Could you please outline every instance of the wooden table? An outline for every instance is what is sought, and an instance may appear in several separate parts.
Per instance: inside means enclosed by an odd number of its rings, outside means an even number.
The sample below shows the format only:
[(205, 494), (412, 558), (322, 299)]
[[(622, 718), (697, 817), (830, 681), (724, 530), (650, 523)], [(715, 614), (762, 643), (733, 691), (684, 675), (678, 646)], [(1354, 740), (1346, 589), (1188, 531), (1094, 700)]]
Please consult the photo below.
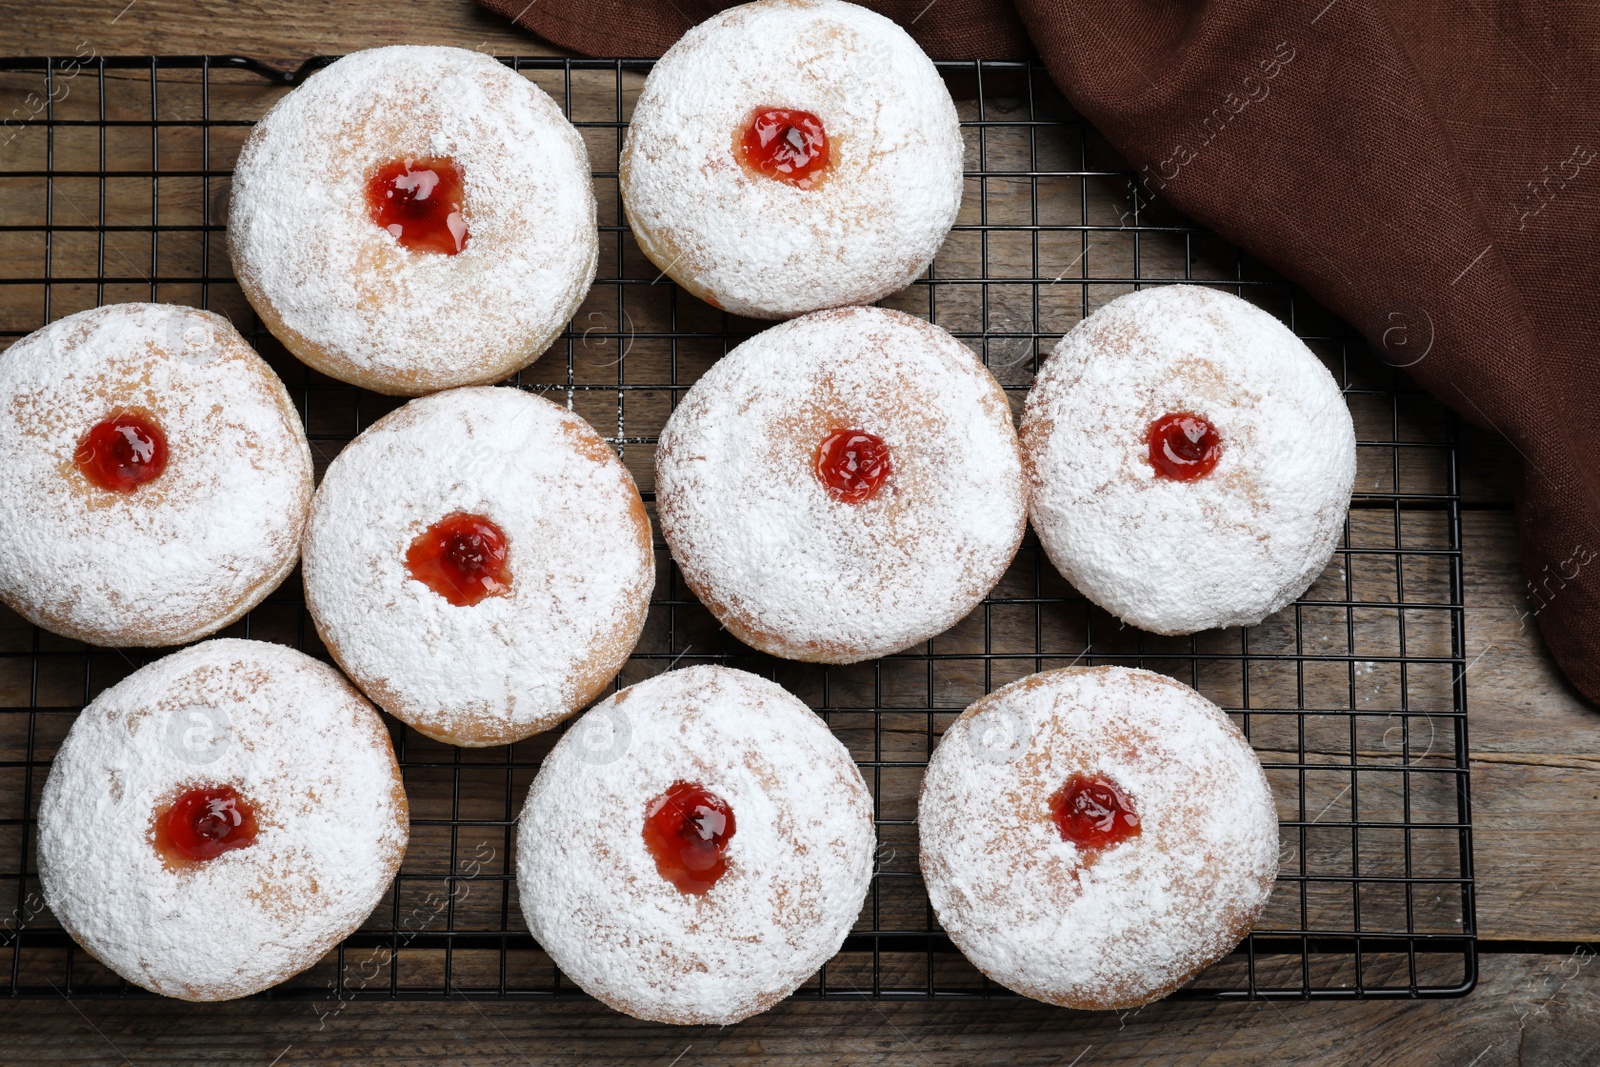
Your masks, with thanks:
[[(1254, 1003), (1164, 1002), (1124, 1015), (1073, 1013), (1032, 1003), (790, 1002), (735, 1027), (671, 1029), (637, 1022), (591, 1003), (354, 1003), (323, 1024), (308, 1004), (256, 1001), (200, 1007), (171, 1002), (41, 1001), (6, 1004), (0, 1058), (9, 1063), (339, 1063), (378, 1060), (393, 1064), (646, 1063), (691, 1065), (730, 1062), (948, 1064), (983, 1062), (1020, 1064), (1211, 1063), (1581, 1064), (1600, 1059), (1600, 970), (1585, 943), (1600, 943), (1600, 781), (1600, 718), (1561, 680), (1533, 626), (1518, 565), (1511, 501), (1515, 458), (1503, 440), (1468, 428), (1462, 450), (1469, 713), (1481, 976), (1478, 989), (1464, 1000)], [(320, 0), (74, 0), (44, 4), (0, 0), (1, 52), (43, 55), (237, 53), (293, 67), (303, 57), (398, 42), (452, 44), (498, 54), (553, 54), (548, 47), (467, 3), (435, 0), (376, 5)]]

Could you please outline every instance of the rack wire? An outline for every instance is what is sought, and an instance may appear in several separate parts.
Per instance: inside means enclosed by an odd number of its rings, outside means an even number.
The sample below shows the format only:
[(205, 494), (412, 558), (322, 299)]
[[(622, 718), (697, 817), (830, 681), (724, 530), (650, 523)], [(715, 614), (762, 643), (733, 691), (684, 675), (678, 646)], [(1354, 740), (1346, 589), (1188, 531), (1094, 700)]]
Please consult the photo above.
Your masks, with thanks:
[[(1308, 343), (1343, 386), (1358, 428), (1359, 475), (1342, 545), (1325, 572), (1298, 602), (1255, 627), (1164, 639), (1128, 628), (1092, 606), (1054, 572), (1031, 533), (1003, 582), (967, 620), (922, 646), (872, 663), (838, 668), (761, 657), (728, 636), (692, 597), (658, 541), (658, 584), (644, 636), (617, 686), (690, 662), (726, 662), (776, 679), (813, 705), (852, 752), (874, 794), (880, 849), (870, 897), (843, 949), (797, 996), (906, 998), (1011, 997), (968, 964), (937, 927), (918, 873), (914, 816), (920, 774), (942, 730), (970, 701), (1022, 675), (1071, 663), (1138, 665), (1177, 676), (1228, 709), (1262, 757), (1280, 809), (1283, 845), (1278, 886), (1254, 934), (1176, 995), (1183, 998), (1461, 996), (1476, 982), (1456, 420), (1309, 297), (1158, 199), (1055, 90), (1037, 64), (981, 61), (939, 64), (958, 102), (966, 144), (966, 196), (959, 222), (927, 276), (884, 304), (934, 320), (981, 353), (1017, 407), (1043, 355), (1078, 320), (1124, 291), (1177, 282), (1213, 285), (1267, 307)], [(193, 304), (227, 314), (280, 374), (297, 400), (321, 470), (344, 443), (399, 402), (326, 379), (293, 360), (259, 324), (232, 279), (222, 242), (231, 164), (251, 122), (327, 58), (284, 72), (245, 57), (0, 58), (0, 200), (0, 337), (7, 342), (78, 309), (133, 299)], [(390, 722), (413, 809), (413, 846), (384, 904), (325, 961), (266, 996), (304, 999), (325, 1019), (352, 998), (550, 998), (580, 995), (531, 940), (521, 919), (511, 858), (514, 819), (550, 736), (488, 751), (445, 747)], [(520, 58), (503, 60), (552, 94), (587, 140), (600, 209), (602, 264), (592, 294), (551, 351), (512, 382), (566, 403), (604, 431), (653, 503), (652, 448), (665, 417), (703, 370), (762, 324), (730, 317), (680, 292), (638, 253), (619, 207), (616, 154), (649, 61)], [(0, 608), (0, 885), (15, 904), (0, 933), (12, 996), (142, 996), (75, 946), (43, 906), (34, 865), (35, 811), (51, 758), (79, 708), (160, 652), (97, 649), (52, 636)], [(284, 642), (323, 658), (294, 576), (227, 634)]]

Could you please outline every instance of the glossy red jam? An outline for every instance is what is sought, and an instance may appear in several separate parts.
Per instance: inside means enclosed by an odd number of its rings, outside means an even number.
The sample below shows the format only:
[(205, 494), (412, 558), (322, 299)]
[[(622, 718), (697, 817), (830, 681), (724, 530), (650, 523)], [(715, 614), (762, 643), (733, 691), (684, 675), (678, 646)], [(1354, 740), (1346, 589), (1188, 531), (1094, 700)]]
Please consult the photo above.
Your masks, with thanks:
[(168, 457), (168, 447), (164, 434), (153, 419), (137, 413), (123, 413), (99, 422), (80, 441), (75, 454), (75, 464), (88, 480), (100, 488), (120, 492), (129, 492), (159, 476), (165, 468)]
[(660, 874), (684, 894), (700, 895), (708, 892), (727, 870), (726, 849), (736, 830), (733, 810), (725, 801), (698, 783), (678, 781), (647, 805), (643, 833), (644, 839)]
[(468, 240), (463, 173), (451, 158), (405, 158), (382, 165), (368, 180), (367, 197), (371, 216), (376, 223), (387, 230), (408, 250), (453, 255), (463, 250)]
[(1102, 776), (1073, 775), (1051, 799), (1052, 814), (1062, 838), (1091, 853), (1096, 853), (1140, 834), (1140, 820), (1131, 798), (1112, 781)]
[(455, 606), (469, 606), (509, 590), (511, 582), (506, 537), (498, 526), (484, 516), (458, 512), (448, 515), (431, 526), (413, 541), (407, 552), (406, 561), (410, 574)]
[(834, 498), (849, 504), (860, 504), (872, 498), (892, 475), (892, 465), (888, 447), (882, 438), (860, 429), (840, 429), (832, 432), (820, 443), (814, 457), (815, 474)]
[(156, 813), (155, 826), (155, 847), (169, 863), (180, 866), (211, 860), (226, 852), (250, 846), (257, 837), (257, 824), (253, 809), (232, 786), (223, 785), (192, 788), (178, 797), (167, 810)]
[(1155, 420), (1150, 426), (1147, 435), (1150, 462), (1160, 476), (1179, 481), (1193, 480), (1208, 475), (1215, 467), (1222, 452), (1222, 440), (1216, 428), (1204, 417), (1191, 413), (1168, 413)]
[(810, 112), (787, 109), (762, 109), (753, 115), (739, 142), (742, 158), (749, 168), (773, 178), (786, 181), (802, 189), (809, 189), (819, 180), (829, 163), (829, 146), (826, 132), (820, 119)]

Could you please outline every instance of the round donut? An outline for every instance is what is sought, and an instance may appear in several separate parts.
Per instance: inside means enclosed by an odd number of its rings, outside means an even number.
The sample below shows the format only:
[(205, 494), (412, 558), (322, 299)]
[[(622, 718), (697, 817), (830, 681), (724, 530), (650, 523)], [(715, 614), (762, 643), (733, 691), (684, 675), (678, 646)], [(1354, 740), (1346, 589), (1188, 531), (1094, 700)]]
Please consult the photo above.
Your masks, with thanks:
[(875, 839), (870, 794), (847, 750), (807, 706), (773, 682), (728, 667), (700, 666), (662, 674), (623, 690), (584, 714), (543, 761), (518, 822), (517, 880), (528, 928), (565, 975), (602, 1002), (641, 1019), (682, 1024), (730, 1024), (767, 1009), (795, 989), (838, 951), (859, 913), (871, 880)]
[(311, 456), (300, 418), (282, 383), (225, 318), (192, 308), (134, 302), (75, 313), (28, 335), (0, 355), (0, 434), (8, 443), (7, 461), (0, 465), (0, 600), (40, 628), (100, 646), (164, 646), (193, 641), (229, 625), (261, 601), (294, 569), (313, 487)]
[[(967, 614), (1000, 581), (1026, 530), (1026, 498), (1018, 447), (1005, 394), (976, 356), (942, 329), (901, 313), (873, 307), (820, 311), (769, 329), (727, 354), (694, 385), (663, 428), (656, 456), (658, 512), (665, 537), (690, 589), (736, 637), (761, 651), (796, 660), (849, 663), (894, 653), (943, 632)], [(888, 454), (888, 475), (865, 501), (844, 500), (817, 472), (824, 446), (849, 429), (879, 438)]]
[[(493, 383), (529, 364), (545, 351), (585, 297), (595, 273), (599, 243), (586, 146), (554, 102), (531, 81), (489, 57), (463, 48), (392, 46), (353, 53), (312, 75), (257, 122), (241, 150), (232, 180), (227, 243), (238, 283), (266, 326), (295, 356), (324, 374), (385, 394), (416, 395), (456, 386)], [(397, 223), (378, 217), (378, 204), (411, 213)], [(452, 242), (441, 248), (428, 243), (429, 235)]]
[(97, 697), (76, 719), (53, 763), (39, 807), (38, 869), (45, 902), (66, 930), (95, 958), (131, 983), (167, 996), (194, 1001), (228, 1000), (266, 989), (315, 964), (330, 948), (356, 929), (383, 897), (404, 855), (409, 829), (407, 801), (387, 730), (373, 708), (332, 668), (286, 646), (220, 638), (171, 654), (135, 672)]
[(1023, 678), (975, 702), (944, 734), (924, 776), (918, 818), (922, 872), (937, 919), (967, 958), (992, 980), (1029, 997), (1067, 1007), (1095, 1010), (1131, 1008), (1165, 996), (1237, 945), (1253, 926), (1275, 885), (1279, 843), (1274, 801), (1261, 765), (1244, 737), (1219, 708), (1190, 688), (1161, 674), (1118, 667), (1060, 669)]
[(1061, 340), (1026, 399), (1020, 433), (1031, 490), (1031, 520), (1047, 555), (1064, 577), (1093, 602), (1127, 623), (1164, 636), (1257, 623), (1303, 593), (1324, 569), (1340, 540), (1356, 474), (1356, 444), (1351, 416), (1334, 378), (1301, 340), (1267, 312), (1231, 295), (1198, 286), (1167, 286), (1120, 296), (1085, 319)]
[(963, 190), (963, 142), (954, 105), (938, 71), (909, 35), (883, 15), (837, 0), (763, 0), (723, 11), (690, 30), (653, 66), (638, 100), (620, 157), (620, 186), (627, 219), (645, 255), (686, 290), (721, 309), (756, 318), (785, 318), (821, 308), (871, 303), (908, 285), (925, 270), (957, 217)]
[(634, 481), (611, 448), (582, 418), (548, 401), (513, 388), (476, 387), (449, 391), (409, 402), (363, 432), (330, 464), (314, 500), (303, 551), (307, 607), (328, 650), (349, 676), (380, 706), (431, 738), (468, 747), (507, 744), (555, 725), (595, 698), (619, 671), (642, 631), (655, 578), (651, 528)]

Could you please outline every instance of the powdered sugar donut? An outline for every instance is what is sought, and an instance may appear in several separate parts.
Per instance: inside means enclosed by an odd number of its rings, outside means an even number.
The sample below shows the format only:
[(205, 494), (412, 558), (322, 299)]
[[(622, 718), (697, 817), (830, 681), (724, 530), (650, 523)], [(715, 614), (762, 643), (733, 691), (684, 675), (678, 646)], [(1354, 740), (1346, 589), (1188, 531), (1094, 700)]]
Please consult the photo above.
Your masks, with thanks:
[(461, 745), (503, 745), (549, 728), (595, 698), (620, 669), (642, 630), (655, 575), (650, 525), (634, 482), (611, 448), (577, 414), (517, 389), (480, 387), (449, 391), (410, 402), (371, 426), (334, 459), (315, 497), (304, 548), (307, 604), (321, 636), (337, 662), (376, 703), (430, 737)]
[(1164, 996), (1229, 951), (1248, 933), (1272, 891), (1277, 871), (1278, 829), (1271, 789), (1249, 744), (1218, 707), (1193, 690), (1161, 674), (1117, 667), (1063, 669), (1029, 676), (977, 701), (945, 732), (924, 776), (918, 819), (922, 871), (937, 918), (961, 951), (992, 980), (1035, 999), (1081, 1009), (1126, 1009)]
[(921, 320), (882, 308), (850, 308), (817, 312), (773, 328), (736, 347), (694, 385), (664, 427), (656, 454), (658, 511), (666, 539), (690, 589), (735, 636), (760, 650), (793, 659), (841, 663), (887, 655), (936, 635), (963, 618), (996, 584), (1013, 558), (1025, 529), (1026, 503), (1019, 453), (1006, 396), (981, 362), (948, 333)]
[(797, 987), (838, 950), (860, 910), (871, 879), (874, 842), (871, 796), (847, 751), (813, 712), (776, 684), (745, 672), (711, 665), (661, 674), (621, 691), (589, 711), (554, 746), (535, 779), (518, 824), (517, 879), (528, 928), (565, 975), (602, 1002), (636, 1017), (663, 1022), (729, 1024), (767, 1009)]
[(688, 31), (651, 70), (634, 111), (619, 165), (626, 215), (646, 256), (688, 291), (727, 311), (759, 318), (783, 318), (820, 308), (870, 303), (909, 284), (927, 267), (954, 222), (961, 202), (963, 143), (951, 97), (933, 65), (905, 32), (881, 14), (837, 0), (762, 0), (726, 10)]
[(78, 716), (56, 756), (39, 805), (38, 865), (44, 899), (65, 928), (90, 954), (133, 984), (169, 996), (202, 1002), (254, 994), (309, 967), (360, 924), (383, 897), (403, 857), (409, 830), (406, 798), (386, 728), (376, 713), (334, 669), (286, 647), (253, 641), (214, 640), (174, 653), (137, 671), (103, 693)]
[(104, 646), (177, 645), (213, 633), (244, 615), (278, 585), (295, 565), (312, 489), (311, 457), (300, 419), (282, 383), (225, 318), (190, 308), (152, 304), (120, 304), (73, 314), (29, 335), (0, 355), (0, 436), (8, 442), (6, 463), (0, 465), (0, 600), (35, 624), (71, 638)]
[(570, 319), (594, 279), (598, 249), (595, 208), (585, 144), (552, 100), (529, 80), (487, 56), (458, 48), (394, 46), (353, 53), (309, 77), (257, 123), (239, 154), (231, 192), (228, 244), (237, 280), (267, 327), (294, 354), (319, 371), (379, 392), (408, 395), (498, 380), (536, 360)]
[(1159, 634), (1184, 634), (1210, 628), (1255, 624), (1299, 596), (1322, 571), (1339, 542), (1355, 476), (1356, 448), (1351, 416), (1333, 377), (1301, 341), (1271, 315), (1231, 295), (1196, 286), (1170, 286), (1123, 295), (1088, 317), (1062, 339), (1027, 398), (1020, 432), (1032, 491), (1031, 519), (1050, 560), (1086, 597), (1128, 623)]

